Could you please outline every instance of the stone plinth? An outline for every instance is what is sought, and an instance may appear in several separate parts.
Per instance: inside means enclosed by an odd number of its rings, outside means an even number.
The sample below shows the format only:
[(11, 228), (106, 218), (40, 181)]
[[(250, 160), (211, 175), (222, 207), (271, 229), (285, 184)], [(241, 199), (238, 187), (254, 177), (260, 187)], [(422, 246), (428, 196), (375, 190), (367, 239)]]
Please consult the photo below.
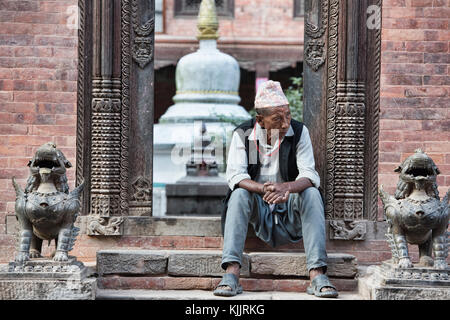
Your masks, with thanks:
[(74, 258), (70, 257), (69, 261), (63, 262), (57, 262), (43, 258), (31, 260), (22, 265), (12, 262), (5, 265), (0, 265), (0, 300), (94, 300), (96, 289), (96, 278), (89, 278), (89, 272), (85, 265)]
[(220, 215), (220, 210), (217, 209), (222, 207), (223, 200), (227, 194), (228, 186), (225, 179), (218, 177), (185, 177), (176, 183), (166, 185), (167, 209), (167, 215), (182, 215), (203, 216)]
[(443, 270), (423, 267), (403, 268), (401, 269), (389, 262), (383, 262), (381, 266), (371, 266), (365, 276), (359, 279), (358, 285), (360, 294), (366, 299), (373, 300), (450, 300), (450, 268)]

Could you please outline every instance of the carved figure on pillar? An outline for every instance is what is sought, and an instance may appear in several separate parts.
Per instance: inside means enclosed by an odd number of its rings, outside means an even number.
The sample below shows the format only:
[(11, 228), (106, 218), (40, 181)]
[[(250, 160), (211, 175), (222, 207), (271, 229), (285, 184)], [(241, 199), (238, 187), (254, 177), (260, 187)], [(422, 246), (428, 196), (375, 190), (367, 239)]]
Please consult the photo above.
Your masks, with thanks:
[(153, 35), (155, 22), (154, 21), (154, 17), (142, 25), (138, 23), (139, 16), (138, 15), (138, 5), (136, 0), (132, 0), (132, 13), (133, 29), (135, 34), (134, 43), (132, 47), (133, 58), (139, 66), (141, 68), (145, 68), (149, 62), (153, 61)]
[[(387, 237), (392, 250), (393, 261), (401, 268), (409, 268), (413, 267), (408, 251), (408, 244), (415, 244), (419, 245), (420, 264), (428, 267), (433, 265), (435, 269), (444, 269), (449, 268), (446, 261), (448, 254), (447, 231), (449, 221), (448, 208), (449, 191), (441, 202), (440, 200), (436, 180), (439, 170), (431, 158), (419, 149), (394, 170), (400, 174), (395, 196), (391, 196), (380, 187), (379, 193), (383, 204), (389, 227)], [(434, 252), (434, 262), (431, 256)]]

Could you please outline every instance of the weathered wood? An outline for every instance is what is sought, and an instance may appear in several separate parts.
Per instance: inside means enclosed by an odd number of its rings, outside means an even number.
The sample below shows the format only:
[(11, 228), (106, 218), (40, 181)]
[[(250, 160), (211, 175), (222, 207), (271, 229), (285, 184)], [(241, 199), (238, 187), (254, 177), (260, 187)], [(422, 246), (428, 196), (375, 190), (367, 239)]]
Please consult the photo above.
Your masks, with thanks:
[(305, 96), (304, 121), (309, 129), (315, 153), (316, 167), (320, 175), (324, 193), (326, 218), (349, 221), (370, 220), (377, 220), (378, 119), (379, 115), (379, 77), (381, 42), (380, 43), (381, 25), (372, 29), (367, 26), (367, 8), (375, 3), (381, 11), (381, 2), (366, 0), (307, 0), (305, 7), (305, 51), (304, 92)]
[(139, 0), (101, 0), (87, 1), (81, 0), (80, 5), (81, 23), (79, 37), (80, 48), (77, 145), (77, 184), (86, 180), (86, 190), (83, 196), (83, 215), (89, 215), (93, 226), (97, 226), (97, 231), (91, 235), (103, 234), (108, 236), (108, 230), (114, 230), (113, 235), (121, 234), (122, 227), (118, 229), (111, 224), (121, 224), (124, 219), (112, 218), (117, 216), (151, 214), (152, 161), (153, 87), (154, 2)]

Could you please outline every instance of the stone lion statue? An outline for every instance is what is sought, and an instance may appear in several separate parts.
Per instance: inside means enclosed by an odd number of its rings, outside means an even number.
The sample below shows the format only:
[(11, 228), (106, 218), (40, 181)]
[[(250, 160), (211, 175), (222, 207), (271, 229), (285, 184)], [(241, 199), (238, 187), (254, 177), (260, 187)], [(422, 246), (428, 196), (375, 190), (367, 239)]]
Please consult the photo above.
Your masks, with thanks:
[[(440, 200), (436, 180), (439, 170), (432, 159), (419, 148), (399, 166), (395, 170), (399, 175), (395, 196), (391, 196), (380, 187), (379, 194), (383, 204), (389, 227), (387, 236), (392, 250), (393, 261), (401, 268), (408, 268), (413, 267), (408, 251), (408, 243), (419, 245), (420, 265), (428, 267), (433, 266), (437, 269), (444, 269), (448, 267), (446, 260), (448, 255), (447, 232), (449, 219), (448, 210), (448, 191), (442, 202)], [(431, 254), (434, 253), (434, 261)]]
[(18, 251), (15, 260), (19, 263), (23, 263), (31, 258), (37, 258), (41, 257), (42, 240), (56, 240), (56, 250), (52, 260), (59, 261), (67, 261), (69, 252), (72, 248), (79, 229), (73, 225), (80, 209), (80, 199), (84, 184), (81, 184), (69, 194), (69, 189), (65, 169), (73, 167), (54, 143), (50, 142), (39, 147), (34, 156), (29, 162), (30, 172), (25, 191), (17, 184), (14, 177), (12, 179), (16, 194), (15, 214), (19, 224)]

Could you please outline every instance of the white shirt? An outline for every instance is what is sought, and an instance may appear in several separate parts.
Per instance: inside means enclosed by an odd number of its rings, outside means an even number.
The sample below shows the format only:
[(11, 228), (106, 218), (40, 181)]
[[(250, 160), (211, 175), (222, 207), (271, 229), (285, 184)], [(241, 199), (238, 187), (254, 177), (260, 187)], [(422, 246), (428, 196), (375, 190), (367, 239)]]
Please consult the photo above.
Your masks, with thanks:
[[(261, 168), (260, 175), (257, 179), (257, 182), (264, 183), (268, 181), (280, 183), (281, 182), (286, 182), (282, 179), (279, 168), (279, 147), (281, 143), (277, 139), (273, 145), (266, 144), (266, 137), (265, 130), (261, 128), (257, 122), (249, 137), (249, 143), (256, 143), (259, 139), (259, 148), (258, 155), (261, 162)], [(251, 178), (247, 171), (248, 162), (244, 143), (237, 132), (234, 132), (230, 146), (227, 162), (226, 176), (228, 184), (231, 190), (234, 190), (236, 185), (242, 180)], [(318, 188), (320, 185), (320, 178), (315, 168), (314, 155), (309, 133), (307, 127), (303, 126), (302, 135), (296, 147), (296, 160), (299, 173), (296, 180), (302, 177), (310, 179), (311, 183)], [(290, 126), (285, 136), (293, 136), (294, 132), (292, 126)]]

